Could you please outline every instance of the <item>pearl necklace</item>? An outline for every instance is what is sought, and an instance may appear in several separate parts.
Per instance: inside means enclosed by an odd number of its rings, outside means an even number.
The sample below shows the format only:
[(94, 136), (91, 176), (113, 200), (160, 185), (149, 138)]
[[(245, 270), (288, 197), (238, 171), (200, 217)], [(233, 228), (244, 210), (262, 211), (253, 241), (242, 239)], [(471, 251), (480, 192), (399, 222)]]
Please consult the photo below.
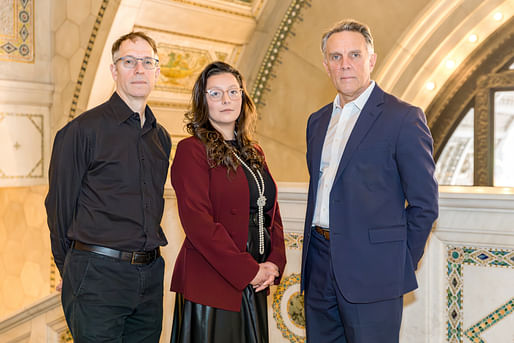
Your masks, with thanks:
[(261, 174), (258, 169), (256, 172), (262, 184), (262, 187), (257, 177), (253, 171), (237, 154), (234, 150), (232, 150), (233, 154), (239, 161), (250, 173), (253, 177), (256, 183), (258, 190), (259, 195), (257, 199), (258, 212), (259, 232), (259, 254), (262, 255), (264, 254), (264, 218), (263, 209), (267, 199), (264, 195), (265, 184)]

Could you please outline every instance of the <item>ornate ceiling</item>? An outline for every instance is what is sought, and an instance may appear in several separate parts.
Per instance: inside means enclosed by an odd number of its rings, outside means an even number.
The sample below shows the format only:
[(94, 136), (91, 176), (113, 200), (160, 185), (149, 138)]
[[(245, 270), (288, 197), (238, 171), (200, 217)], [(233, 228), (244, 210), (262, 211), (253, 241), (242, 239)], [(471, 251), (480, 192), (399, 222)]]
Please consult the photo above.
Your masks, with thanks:
[[(223, 60), (235, 65), (241, 70), (258, 105), (260, 119), (257, 127), (258, 139), (266, 152), (269, 163), (278, 179), (285, 181), (305, 181), (307, 176), (304, 160), (306, 119), (310, 113), (333, 99), (335, 93), (323, 69), (319, 45), (320, 35), (335, 21), (349, 17), (368, 23), (374, 35), (378, 60), (373, 76), (382, 87), (405, 100), (427, 109), (468, 56), (487, 41), (492, 34), (513, 16), (514, 0), (437, 0), (428, 3), (424, 0), (366, 0), (362, 1), (302, 0), (210, 0), (90, 0), (101, 9), (90, 35), (89, 56), (85, 56), (73, 95), (70, 116), (103, 101), (113, 91), (113, 84), (107, 71), (110, 63), (110, 46), (115, 38), (130, 30), (144, 30), (154, 37), (158, 43), (162, 74), (150, 101), (161, 121), (172, 133), (175, 141), (183, 136), (183, 114), (189, 103), (190, 89), (198, 72), (208, 63), (214, 60)], [(475, 35), (476, 41), (470, 41), (470, 35)]]

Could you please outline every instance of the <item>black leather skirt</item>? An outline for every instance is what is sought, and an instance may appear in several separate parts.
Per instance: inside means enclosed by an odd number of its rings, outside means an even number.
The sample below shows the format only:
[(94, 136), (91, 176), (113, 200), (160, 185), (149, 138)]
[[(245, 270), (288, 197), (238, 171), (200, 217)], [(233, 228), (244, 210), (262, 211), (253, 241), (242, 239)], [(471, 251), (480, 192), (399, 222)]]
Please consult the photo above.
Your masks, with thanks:
[[(229, 311), (195, 303), (185, 299), (182, 294), (177, 293), (176, 297), (173, 321), (171, 343), (268, 343), (267, 289), (256, 293), (250, 284), (243, 291), (241, 308), (240, 312)], [(270, 251), (270, 236), (267, 229), (264, 233), (265, 248), (264, 255), (260, 255), (258, 250), (258, 228), (251, 214), (250, 219), (247, 251), (260, 263), (265, 261)]]

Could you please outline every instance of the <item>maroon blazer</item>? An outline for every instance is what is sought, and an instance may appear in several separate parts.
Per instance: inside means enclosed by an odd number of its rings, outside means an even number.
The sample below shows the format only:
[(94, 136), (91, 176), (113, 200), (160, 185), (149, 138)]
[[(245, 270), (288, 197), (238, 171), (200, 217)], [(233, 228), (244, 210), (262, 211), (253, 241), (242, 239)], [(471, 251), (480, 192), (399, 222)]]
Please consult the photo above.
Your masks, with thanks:
[[(249, 211), (249, 191), (247, 178), (242, 168), (238, 167), (236, 173), (227, 174), (227, 168), (222, 166), (211, 168), (208, 163), (206, 149), (203, 143), (197, 137), (189, 137), (179, 142), (171, 169), (171, 181), (176, 193), (180, 220), (186, 236), (176, 261), (171, 284), (171, 290), (183, 294), (184, 298), (197, 303), (232, 311), (240, 311), (242, 292), (258, 272), (258, 264), (246, 250), (248, 235)], [(282, 224), (277, 201), (275, 197), (274, 208), (268, 212), (273, 221), (270, 228), (271, 244), (271, 251), (267, 260), (277, 265), (281, 274), (274, 282), (278, 285), (286, 263), (285, 249)]]

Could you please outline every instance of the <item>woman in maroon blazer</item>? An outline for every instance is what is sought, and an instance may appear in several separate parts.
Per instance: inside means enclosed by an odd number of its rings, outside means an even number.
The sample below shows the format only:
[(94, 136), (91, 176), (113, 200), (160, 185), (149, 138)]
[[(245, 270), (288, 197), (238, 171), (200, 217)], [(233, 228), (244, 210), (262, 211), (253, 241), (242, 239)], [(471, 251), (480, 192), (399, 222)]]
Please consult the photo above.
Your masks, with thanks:
[(268, 286), (278, 284), (286, 262), (283, 232), (277, 201), (277, 189), (265, 163), (262, 149), (251, 140), (250, 134), (255, 120), (255, 106), (245, 90), (240, 73), (224, 62), (216, 62), (207, 66), (199, 76), (193, 88), (192, 109), (186, 114), (187, 130), (193, 136), (183, 140), (178, 144), (171, 171), (171, 181), (176, 193), (180, 218), (186, 237), (176, 261), (170, 290), (177, 292), (171, 342), (268, 343), (267, 306)]

